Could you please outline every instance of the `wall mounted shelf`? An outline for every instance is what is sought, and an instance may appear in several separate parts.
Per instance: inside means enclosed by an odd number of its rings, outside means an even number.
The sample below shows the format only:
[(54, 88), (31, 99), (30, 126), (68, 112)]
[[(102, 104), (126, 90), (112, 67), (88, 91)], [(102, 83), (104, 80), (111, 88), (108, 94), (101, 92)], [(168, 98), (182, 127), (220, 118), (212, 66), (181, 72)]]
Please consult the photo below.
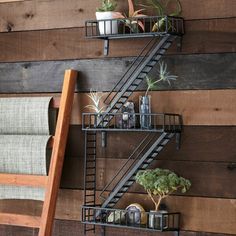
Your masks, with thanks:
[[(128, 69), (107, 96), (104, 101), (107, 106), (106, 112), (100, 114), (90, 113), (83, 113), (82, 128), (85, 132), (85, 150), (84, 183), (84, 201), (82, 221), (85, 225), (84, 230), (84, 234), (89, 231), (95, 232), (95, 225), (120, 227), (141, 229), (146, 230), (153, 230), (148, 225), (132, 224), (121, 222), (108, 222), (108, 218), (116, 211), (126, 214), (132, 214), (132, 212), (118, 209), (114, 209), (116, 204), (128, 190), (135, 181), (135, 176), (138, 171), (146, 169), (156, 158), (173, 137), (176, 137), (177, 147), (180, 147), (180, 140), (182, 119), (181, 115), (175, 114), (165, 114), (161, 113), (155, 114), (130, 114), (119, 113), (121, 109), (141, 83), (145, 80), (147, 75), (159, 61), (174, 41), (181, 42), (181, 38), (184, 33), (184, 22), (183, 18), (166, 16), (154, 16), (149, 17), (86, 21), (85, 27), (87, 38), (100, 39), (104, 39), (104, 55), (108, 54), (110, 39), (119, 39), (151, 37), (139, 54), (134, 60)], [(105, 134), (112, 131), (135, 132), (147, 132), (146, 136), (139, 144), (124, 164), (115, 175), (111, 181), (105, 186), (100, 195), (103, 200), (102, 204), (98, 206), (96, 200), (96, 160), (97, 132), (101, 132), (103, 143), (105, 143)], [(179, 225), (180, 213), (170, 213), (161, 215), (161, 221), (168, 220), (167, 226), (154, 230), (161, 231), (171, 231), (179, 233)], [(142, 128), (137, 121), (144, 118), (150, 119), (148, 127)], [(138, 24), (140, 21), (143, 25), (143, 29), (139, 28)], [(146, 217), (150, 216), (150, 213), (146, 212)], [(110, 192), (108, 196), (104, 193)]]

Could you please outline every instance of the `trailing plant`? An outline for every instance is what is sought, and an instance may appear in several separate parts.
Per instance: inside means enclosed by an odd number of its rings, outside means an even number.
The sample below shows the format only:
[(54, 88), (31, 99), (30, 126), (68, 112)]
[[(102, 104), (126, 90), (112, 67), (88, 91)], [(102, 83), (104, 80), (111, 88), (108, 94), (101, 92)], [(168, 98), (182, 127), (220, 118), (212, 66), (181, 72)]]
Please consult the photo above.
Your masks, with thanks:
[(117, 5), (116, 1), (114, 0), (101, 0), (101, 7), (100, 7), (96, 9), (98, 11), (96, 12), (101, 12), (114, 11), (116, 9)]
[(160, 204), (163, 199), (167, 197), (171, 194), (180, 189), (182, 193), (184, 193), (191, 187), (191, 183), (189, 180), (177, 175), (177, 174), (167, 169), (163, 169), (158, 168), (151, 170), (142, 170), (138, 172), (135, 178), (137, 183), (143, 186), (151, 200), (154, 203), (155, 207), (155, 211), (158, 211)]
[(145, 93), (145, 96), (147, 96), (149, 91), (155, 89), (158, 83), (162, 81), (165, 82), (167, 82), (170, 86), (171, 84), (171, 80), (175, 80), (179, 77), (175, 75), (171, 75), (170, 72), (167, 71), (167, 64), (164, 62), (159, 62), (158, 76), (157, 78), (153, 78), (148, 76), (146, 76), (147, 89)]
[(87, 95), (91, 100), (93, 104), (92, 105), (88, 105), (84, 107), (87, 108), (91, 109), (95, 112), (99, 114), (102, 112), (103, 112), (104, 107), (100, 107), (101, 99), (103, 96), (103, 94), (99, 92), (95, 91), (94, 92), (91, 88), (90, 90), (90, 94)]

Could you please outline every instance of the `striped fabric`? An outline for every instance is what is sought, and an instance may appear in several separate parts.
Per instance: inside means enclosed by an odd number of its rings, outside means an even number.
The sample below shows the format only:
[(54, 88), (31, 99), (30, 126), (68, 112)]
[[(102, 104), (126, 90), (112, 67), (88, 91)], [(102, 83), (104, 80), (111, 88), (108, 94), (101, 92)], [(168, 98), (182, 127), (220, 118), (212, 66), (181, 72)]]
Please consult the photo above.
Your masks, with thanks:
[[(49, 105), (51, 98), (49, 97), (37, 97), (35, 98), (0, 98), (0, 148), (1, 152), (0, 157), (0, 173), (24, 174), (41, 175), (47, 175), (47, 167), (48, 165), (46, 151), (47, 153), (47, 143), (50, 137), (49, 132)], [(38, 188), (20, 186), (14, 186), (0, 185), (0, 199), (23, 199), (44, 200), (44, 189)]]

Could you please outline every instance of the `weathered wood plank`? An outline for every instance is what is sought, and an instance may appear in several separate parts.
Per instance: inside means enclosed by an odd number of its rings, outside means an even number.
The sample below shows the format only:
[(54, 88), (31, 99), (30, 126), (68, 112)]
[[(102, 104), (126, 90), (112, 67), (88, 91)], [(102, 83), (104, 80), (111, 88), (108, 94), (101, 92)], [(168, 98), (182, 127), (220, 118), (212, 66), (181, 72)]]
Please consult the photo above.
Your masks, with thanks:
[[(182, 135), (182, 144), (180, 150), (176, 151), (176, 145), (174, 139), (168, 144), (158, 158), (158, 160), (189, 161), (216, 162), (235, 162), (236, 144), (236, 127), (230, 127), (221, 126), (223, 127), (195, 126), (185, 126)], [(146, 135), (143, 133), (112, 132), (107, 134), (107, 148), (101, 148), (101, 134), (98, 132), (97, 149), (97, 154), (98, 158), (127, 159), (133, 151)], [(77, 168), (82, 171), (83, 166), (71, 166), (74, 164), (70, 164), (70, 158), (79, 158), (83, 159), (84, 151), (84, 135), (79, 125), (71, 125), (70, 128), (66, 152), (66, 157), (64, 169), (64, 174), (66, 173), (66, 169), (71, 170), (75, 179), (81, 178), (75, 175)], [(77, 163), (75, 159), (75, 163)]]
[[(170, 211), (180, 211), (182, 214), (181, 229), (185, 230), (205, 232), (215, 232), (225, 234), (234, 234), (236, 231), (236, 213), (235, 209), (236, 201), (235, 199), (208, 198), (196, 197), (170, 196), (165, 202)], [(79, 190), (61, 190), (57, 207), (57, 212), (56, 219), (75, 220), (80, 220), (81, 214), (81, 209), (83, 194), (83, 192)], [(117, 207), (125, 208), (128, 205), (134, 201), (143, 205), (146, 210), (152, 209), (153, 207), (146, 194), (125, 194), (122, 200)], [(25, 201), (26, 209), (23, 209), (21, 201), (15, 201), (13, 205), (9, 209), (20, 210), (20, 212), (36, 209), (39, 206), (37, 202), (34, 203), (32, 208), (27, 207), (28, 202), (32, 206), (31, 202)], [(9, 210), (8, 201), (0, 201), (0, 212), (3, 207), (5, 211)]]
[[(82, 236), (83, 234), (83, 224), (77, 221), (61, 220), (55, 220), (54, 228), (53, 232), (53, 236), (64, 236), (69, 234), (71, 236)], [(29, 229), (21, 227), (0, 226), (0, 235), (3, 236), (37, 236), (37, 230), (35, 229)], [(118, 236), (122, 235), (125, 236), (136, 235), (140, 235), (140, 231), (138, 230), (130, 230), (119, 228), (107, 227), (106, 230), (106, 236)], [(185, 231), (181, 231), (180, 234), (182, 236), (234, 236), (231, 234), (219, 234), (215, 233), (197, 232)], [(154, 233), (143, 231), (142, 234), (144, 236), (163, 236), (163, 233), (156, 232)], [(173, 232), (166, 232), (165, 231), (164, 236), (173, 236)], [(100, 227), (97, 227), (96, 231), (97, 235), (101, 233)], [(89, 234), (89, 232), (86, 234), (89, 236), (95, 234)]]
[[(185, 91), (163, 91), (159, 92), (155, 91), (150, 93), (152, 96), (152, 113), (158, 112), (175, 113), (183, 115), (183, 125), (208, 125), (227, 126), (236, 124), (236, 117), (235, 115), (236, 105), (234, 102), (234, 98), (236, 95), (236, 90), (235, 89), (231, 90), (215, 90)], [(84, 107), (91, 103), (86, 93), (77, 93), (74, 98), (73, 108), (71, 120), (70, 124), (81, 124), (82, 120), (81, 117), (82, 112), (89, 112), (89, 110)], [(138, 97), (144, 93), (142, 92), (135, 92), (130, 100), (134, 101), (138, 111)], [(9, 96), (32, 96), (32, 94), (0, 94), (0, 96), (4, 97)], [(49, 94), (33, 94), (33, 96), (44, 96)], [(104, 94), (103, 99), (106, 98)]]
[[(80, 27), (84, 25), (85, 20), (94, 19), (95, 11), (96, 7), (100, 5), (98, 0), (94, 1), (94, 0), (85, 1), (81, 0), (67, 0), (66, 2), (62, 0), (57, 0), (57, 4), (52, 1), (48, 0), (46, 1), (33, 1), (13, 2), (5, 3), (0, 5), (0, 16), (1, 14), (0, 29), (1, 32), (18, 31), (31, 30), (46, 29), (61, 28)], [(182, 15), (185, 19), (207, 19), (214, 18), (235, 17), (236, 4), (234, 0), (201, 0), (197, 1), (191, 0), (181, 0), (183, 10)], [(123, 12), (127, 10), (127, 1), (119, 0), (118, 3), (119, 8), (117, 9)], [(11, 10), (16, 9), (18, 10)]]
[[(53, 60), (77, 59), (82, 58), (98, 58), (103, 57), (103, 40), (90, 40), (86, 39), (84, 34), (85, 32), (84, 28), (73, 28), (69, 29), (64, 29), (18, 32), (14, 32), (6, 34), (0, 34), (0, 61), (4, 62), (19, 61)], [(187, 21), (186, 24), (186, 33), (183, 38), (182, 51), (177, 53), (185, 54), (200, 53), (211, 53), (234, 52), (236, 51), (236, 30), (234, 26), (236, 23), (236, 18), (232, 18), (228, 19), (215, 19), (209, 20)], [(134, 39), (132, 40), (110, 40), (110, 46), (109, 57), (114, 57), (137, 56), (149, 39)], [(174, 45), (169, 49), (167, 53), (176, 54), (176, 46)]]
[[(232, 163), (226, 162), (215, 162), (193, 161), (178, 161), (177, 157), (175, 158), (177, 161), (168, 160), (168, 156), (165, 156), (167, 160), (159, 159), (151, 164), (149, 168), (156, 168), (158, 167), (172, 170), (181, 175), (191, 180), (192, 184), (190, 191), (186, 195), (195, 196), (226, 198), (236, 198), (236, 190), (232, 188), (232, 184), (236, 176), (236, 172), (227, 168)], [(82, 157), (75, 158), (66, 158), (61, 185), (62, 188), (83, 189), (83, 166), (84, 162)], [(107, 183), (110, 182), (113, 177), (126, 161), (126, 159), (109, 158), (105, 157), (103, 158), (98, 158), (97, 163), (97, 189), (102, 190)], [(140, 193), (144, 192), (143, 188), (136, 184), (130, 189), (131, 192)], [(117, 182), (121, 176), (121, 174), (111, 186), (109, 190), (111, 190)], [(131, 164), (131, 162), (126, 165), (123, 171)], [(170, 154), (175, 157), (176, 151)], [(181, 196), (181, 193), (177, 194)]]
[[(72, 68), (76, 70), (80, 71), (80, 78), (78, 82), (78, 91), (89, 91), (91, 87), (100, 91), (110, 91), (119, 80), (128, 67), (132, 60), (127, 57), (122, 59), (111, 59), (81, 60), (59, 61), (36, 62), (14, 63), (0, 63), (0, 93), (18, 93), (51, 92), (59, 92), (61, 89), (64, 71), (68, 68)], [(173, 89), (177, 90), (196, 89), (213, 89), (236, 88), (236, 81), (234, 76), (236, 73), (236, 54), (226, 53), (227, 54), (189, 55), (184, 55), (167, 56), (163, 58), (168, 65), (168, 69), (171, 73), (179, 76), (178, 80), (174, 81), (171, 87), (166, 83), (158, 83), (158, 90), (168, 90)], [(150, 72), (150, 76), (156, 76), (159, 64)], [(145, 85), (141, 85), (139, 89), (145, 89)]]

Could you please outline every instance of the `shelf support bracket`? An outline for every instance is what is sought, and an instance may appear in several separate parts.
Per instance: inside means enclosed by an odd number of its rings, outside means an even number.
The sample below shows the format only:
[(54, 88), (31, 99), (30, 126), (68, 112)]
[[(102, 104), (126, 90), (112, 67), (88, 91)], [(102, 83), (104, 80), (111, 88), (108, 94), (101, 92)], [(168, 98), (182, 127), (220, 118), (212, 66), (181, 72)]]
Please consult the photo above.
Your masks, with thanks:
[(181, 52), (182, 50), (182, 36), (181, 38), (180, 36), (176, 38), (177, 52)]
[(102, 144), (102, 146), (103, 148), (107, 146), (107, 132), (103, 132), (105, 131), (101, 132)]
[(107, 39), (104, 39), (104, 56), (108, 56), (109, 50), (109, 39), (105, 38)]
[(176, 133), (176, 149), (179, 150), (180, 150), (181, 144), (181, 133)]

